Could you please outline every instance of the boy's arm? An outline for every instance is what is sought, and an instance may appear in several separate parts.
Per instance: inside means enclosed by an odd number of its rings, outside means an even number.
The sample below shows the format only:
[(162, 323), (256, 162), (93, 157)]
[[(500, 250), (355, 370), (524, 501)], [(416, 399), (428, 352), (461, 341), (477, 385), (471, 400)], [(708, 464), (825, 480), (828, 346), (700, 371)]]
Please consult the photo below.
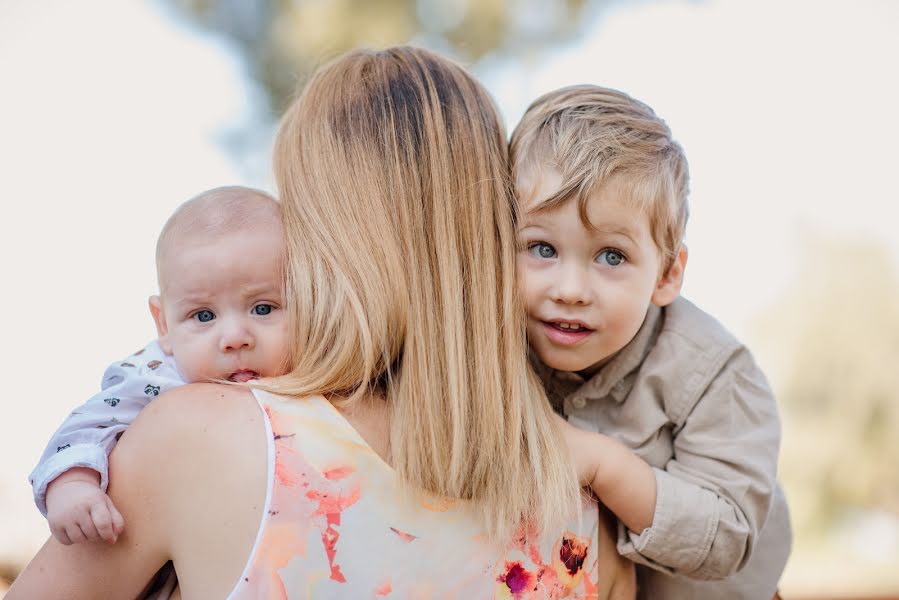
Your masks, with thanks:
[(183, 384), (172, 362), (154, 342), (138, 353), (111, 365), (104, 374), (100, 392), (70, 414), (52, 437), (39, 462), (29, 477), (33, 488), (35, 503), (43, 515), (47, 515), (46, 494), (49, 484), (61, 474), (74, 467), (86, 467), (99, 472), (101, 489), (105, 490), (108, 484), (108, 467), (107, 456), (114, 446), (119, 436), (147, 403), (164, 390)]
[[(720, 579), (735, 573), (746, 564), (768, 515), (776, 482), (777, 461), (780, 439), (780, 427), (775, 398), (747, 349), (741, 347), (723, 366), (673, 437), (674, 456), (662, 469), (652, 469), (656, 485), (655, 502), (651, 526), (645, 529), (622, 527), (618, 550), (628, 558), (661, 571), (678, 573), (696, 579)], [(630, 477), (637, 478), (639, 470), (634, 470)]]
[(560, 417), (559, 421), (564, 433), (581, 485), (590, 488), (605, 506), (628, 528), (635, 531), (642, 531), (652, 525), (656, 499), (656, 480), (652, 467), (623, 444), (608, 436), (580, 429), (568, 423)]

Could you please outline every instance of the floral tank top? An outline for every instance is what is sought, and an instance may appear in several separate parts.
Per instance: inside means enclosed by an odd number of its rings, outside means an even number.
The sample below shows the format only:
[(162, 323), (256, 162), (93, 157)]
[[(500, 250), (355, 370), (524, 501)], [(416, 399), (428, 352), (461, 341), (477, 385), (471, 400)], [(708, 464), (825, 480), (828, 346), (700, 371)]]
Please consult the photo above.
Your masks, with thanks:
[(489, 543), (473, 514), (462, 503), (437, 498), (413, 500), (400, 492), (398, 476), (326, 399), (316, 396), (298, 402), (254, 389), (255, 396), (265, 414), (269, 437), (268, 490), (262, 523), (242, 577), (228, 598), (235, 600), (280, 599), (447, 599), (509, 598), (514, 599), (598, 598), (598, 510), (596, 504), (585, 500), (583, 513), (571, 521), (569, 529), (550, 539), (524, 535), (504, 549)]

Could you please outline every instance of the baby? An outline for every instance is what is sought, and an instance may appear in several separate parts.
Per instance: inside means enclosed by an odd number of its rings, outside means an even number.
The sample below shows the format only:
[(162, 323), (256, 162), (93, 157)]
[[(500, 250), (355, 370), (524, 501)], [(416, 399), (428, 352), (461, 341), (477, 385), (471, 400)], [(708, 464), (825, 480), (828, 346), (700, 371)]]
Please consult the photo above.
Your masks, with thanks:
[(63, 544), (99, 539), (113, 544), (124, 527), (123, 519), (105, 493), (107, 485), (107, 456), (126, 427), (151, 400), (164, 391), (186, 383), (225, 380), (240, 382), (283, 374), (286, 368), (287, 348), (286, 316), (282, 294), (282, 265), (284, 246), (279, 204), (264, 192), (241, 187), (224, 187), (207, 191), (183, 204), (165, 224), (157, 242), (156, 257), (159, 295), (150, 297), (149, 304), (159, 338), (135, 354), (110, 366), (104, 374), (100, 392), (70, 414), (53, 437), (30, 477), (37, 506), (48, 519), (52, 534)]
[(519, 270), (527, 314), (527, 332), (535, 364), (556, 409), (578, 428), (598, 433), (568, 433), (581, 478), (619, 518), (618, 552), (638, 563), (640, 597), (672, 599), (771, 599), (790, 550), (791, 536), (787, 507), (776, 477), (780, 430), (776, 401), (749, 351), (716, 321), (679, 295), (688, 255), (683, 241), (687, 215), (688, 170), (685, 156), (666, 125), (647, 106), (622, 93), (594, 86), (576, 86), (549, 93), (533, 103), (512, 135), (511, 152), (520, 209)]

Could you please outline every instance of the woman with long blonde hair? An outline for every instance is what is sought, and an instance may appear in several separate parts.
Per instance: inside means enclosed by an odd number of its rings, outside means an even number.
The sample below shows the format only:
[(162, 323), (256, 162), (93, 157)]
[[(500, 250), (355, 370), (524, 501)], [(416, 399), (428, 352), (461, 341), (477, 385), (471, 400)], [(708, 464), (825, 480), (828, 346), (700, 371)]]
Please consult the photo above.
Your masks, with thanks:
[(173, 561), (183, 596), (208, 598), (393, 597), (608, 597), (617, 581), (629, 593), (627, 572), (616, 580), (618, 564), (594, 502), (583, 500), (564, 442), (542, 389), (527, 365), (523, 312), (515, 285), (515, 222), (504, 134), (489, 95), (464, 69), (434, 53), (411, 48), (351, 52), (318, 71), (283, 118), (275, 148), (275, 171), (282, 205), (287, 258), (285, 276), (292, 341), (287, 375), (247, 388), (206, 384), (187, 386), (159, 397), (133, 424), (112, 454), (109, 493), (129, 524), (116, 545), (61, 546), (51, 539), (17, 581), (9, 597), (113, 597), (137, 595), (165, 561)]

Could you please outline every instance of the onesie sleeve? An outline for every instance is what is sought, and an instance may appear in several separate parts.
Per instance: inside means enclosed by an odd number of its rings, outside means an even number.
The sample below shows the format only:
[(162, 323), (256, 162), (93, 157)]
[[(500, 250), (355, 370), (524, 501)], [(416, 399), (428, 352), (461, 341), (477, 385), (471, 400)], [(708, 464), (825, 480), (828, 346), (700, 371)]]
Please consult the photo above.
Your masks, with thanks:
[(108, 484), (108, 456), (121, 434), (147, 404), (159, 394), (185, 383), (174, 365), (172, 357), (165, 355), (157, 343), (153, 342), (143, 349), (123, 360), (112, 364), (106, 370), (101, 381), (101, 390), (72, 412), (52, 436), (37, 465), (29, 476), (36, 505), (43, 515), (47, 516), (46, 497), (47, 486), (59, 475), (73, 467), (86, 467), (96, 470), (101, 475), (101, 488), (105, 491)]
[(657, 491), (653, 525), (638, 534), (619, 524), (619, 552), (637, 562), (667, 573), (676, 573), (696, 579), (722, 579), (736, 572), (746, 564), (769, 513), (776, 484), (776, 472), (780, 438), (780, 426), (775, 400), (765, 379), (748, 350), (741, 346), (723, 365), (674, 435), (674, 454), (663, 469), (655, 468)]

